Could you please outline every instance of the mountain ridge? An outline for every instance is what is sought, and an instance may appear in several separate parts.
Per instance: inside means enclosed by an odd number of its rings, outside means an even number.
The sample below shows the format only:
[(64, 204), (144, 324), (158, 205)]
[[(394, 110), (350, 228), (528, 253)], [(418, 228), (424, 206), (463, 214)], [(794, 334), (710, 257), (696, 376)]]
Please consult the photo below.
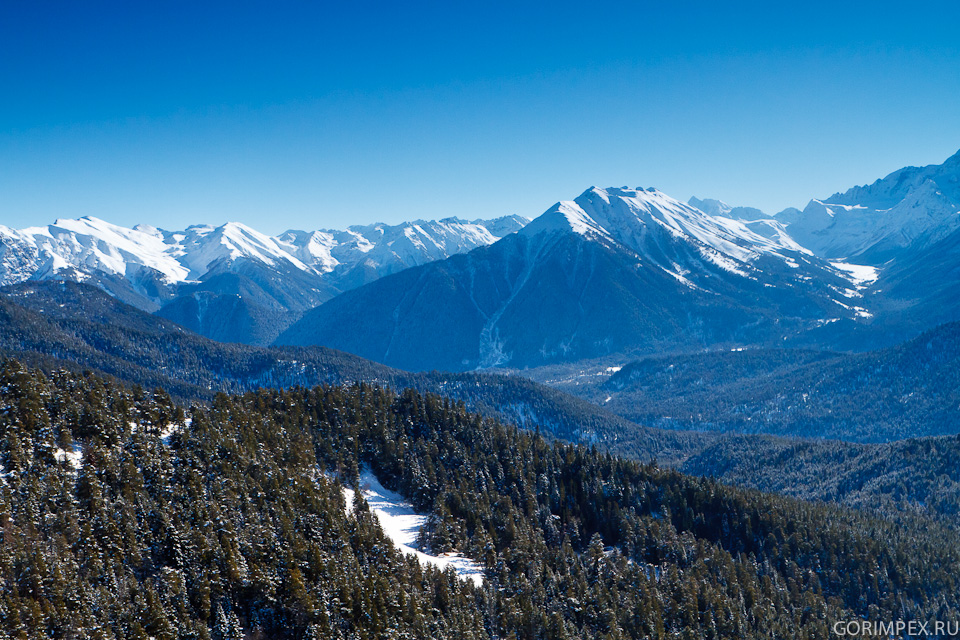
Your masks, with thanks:
[(960, 150), (941, 164), (899, 169), (868, 185), (856, 186), (821, 200), (811, 200), (798, 218), (786, 226), (789, 232), (800, 242), (820, 255), (833, 259), (853, 259), (878, 267), (905, 249), (928, 246), (946, 237), (960, 228)]
[[(960, 152), (939, 165), (904, 167), (874, 182), (771, 216), (749, 207), (734, 207), (717, 200), (692, 198), (686, 205), (652, 188), (591, 187), (574, 199), (557, 203), (529, 225), (519, 215), (471, 222), (457, 218), (388, 225), (356, 225), (344, 230), (288, 231), (272, 238), (242, 224), (194, 225), (182, 231), (163, 231), (144, 224), (128, 229), (90, 217), (16, 231), (0, 226), (0, 283), (63, 278), (91, 283), (128, 302), (217, 340), (262, 345), (278, 342), (314, 343), (325, 340), (324, 305), (343, 322), (365, 326), (357, 296), (337, 297), (389, 276), (496, 244), (525, 228), (509, 249), (480, 253), (488, 258), (453, 262), (431, 276), (443, 279), (422, 289), (411, 275), (393, 281), (393, 286), (427, 292), (436, 306), (456, 298), (463, 310), (424, 322), (424, 342), (446, 331), (463, 332), (446, 360), (396, 361), (406, 369), (538, 366), (550, 361), (602, 356), (622, 350), (691, 349), (731, 346), (771, 346), (779, 339), (794, 347), (819, 346), (836, 350), (867, 350), (899, 343), (934, 325), (960, 319), (960, 285), (955, 284), (960, 252)], [(391, 308), (374, 299), (369, 309), (388, 316), (381, 327), (368, 326), (377, 346), (338, 342), (371, 358), (395, 358), (412, 334), (408, 313), (431, 314), (427, 301), (405, 296), (403, 310), (395, 294), (378, 287), (378, 296), (393, 299)], [(522, 327), (519, 306), (534, 320), (531, 288), (539, 282), (554, 296), (574, 296), (565, 304), (548, 301), (554, 317), (543, 321), (556, 335), (540, 339)], [(620, 314), (636, 338), (621, 340), (599, 309), (600, 301), (588, 288), (596, 276), (609, 288), (610, 314)], [(573, 234), (564, 244), (535, 240), (540, 232)], [(549, 278), (539, 258), (564, 275), (567, 284)]]
[(653, 189), (590, 188), (573, 201), (559, 202), (519, 232), (467, 253), (402, 272), (345, 293), (310, 311), (278, 338), (277, 344), (325, 344), (408, 370), (438, 369), (465, 370), (495, 366), (535, 366), (560, 359), (570, 360), (673, 345), (706, 346), (715, 342), (764, 342), (815, 327), (826, 317), (859, 318), (864, 313), (851, 272), (824, 261), (785, 237), (760, 235), (740, 221), (712, 217)]
[(289, 231), (272, 238), (241, 223), (229, 222), (219, 226), (193, 225), (182, 231), (166, 231), (142, 224), (129, 229), (89, 216), (77, 219), (59, 219), (50, 225), (16, 230), (0, 226), (0, 286), (30, 280), (61, 279), (89, 282), (148, 312), (157, 312), (202, 334), (226, 341), (267, 344), (304, 312), (346, 290), (403, 269), (494, 242), (499, 236), (520, 229), (527, 220), (517, 215), (469, 222), (458, 218), (397, 224), (355, 225), (344, 231)]
[(211, 401), (218, 392), (237, 393), (261, 388), (363, 383), (393, 389), (414, 388), (462, 401), (475, 410), (564, 439), (635, 443), (637, 457), (668, 459), (682, 457), (699, 436), (688, 434), (664, 434), (635, 425), (582, 399), (520, 377), (497, 374), (425, 372), (411, 373), (385, 366), (350, 354), (321, 347), (269, 348), (238, 344), (223, 344), (196, 334), (166, 319), (142, 311), (84, 283), (46, 281), (0, 287), (0, 356), (15, 358), (48, 371), (64, 368), (78, 372), (91, 369), (149, 389), (160, 387), (183, 402)]

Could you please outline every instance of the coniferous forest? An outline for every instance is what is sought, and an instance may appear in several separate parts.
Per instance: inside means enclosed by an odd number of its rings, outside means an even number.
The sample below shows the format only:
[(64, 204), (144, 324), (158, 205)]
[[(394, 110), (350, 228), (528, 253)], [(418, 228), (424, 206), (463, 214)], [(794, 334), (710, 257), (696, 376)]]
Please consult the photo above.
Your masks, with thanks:
[[(960, 540), (955, 532), (922, 521), (893, 524), (867, 514), (740, 489), (557, 442), (469, 413), (462, 404), (412, 391), (395, 392), (364, 385), (264, 390), (237, 396), (217, 395), (210, 404), (179, 407), (163, 391), (129, 388), (91, 374), (41, 373), (9, 360), (0, 369), (0, 593), (0, 637), (21, 638), (825, 638), (831, 621), (855, 618), (932, 620), (956, 619), (960, 597)], [(456, 549), (482, 563), (486, 575), (482, 587), (400, 556), (360, 498), (348, 513), (341, 485), (355, 485), (364, 466), (430, 516), (421, 541), (435, 553)]]

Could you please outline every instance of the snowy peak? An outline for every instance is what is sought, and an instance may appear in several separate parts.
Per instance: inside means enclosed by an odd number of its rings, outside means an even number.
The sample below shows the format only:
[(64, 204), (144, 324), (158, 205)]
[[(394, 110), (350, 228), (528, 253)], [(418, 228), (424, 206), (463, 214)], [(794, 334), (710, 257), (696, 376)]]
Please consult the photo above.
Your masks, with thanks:
[(354, 225), (345, 230), (321, 230), (310, 233), (301, 231), (287, 231), (276, 239), (288, 251), (319, 274), (333, 273), (333, 277), (343, 276), (360, 267), (380, 275), (443, 258), (491, 244), (501, 238), (522, 228), (529, 221), (519, 216), (509, 216), (488, 221), (482, 220), (468, 221), (453, 217), (436, 221), (418, 220), (397, 225), (378, 223), (367, 225)]
[(534, 220), (522, 230), (521, 234), (531, 237), (544, 233), (550, 234), (561, 233), (572, 233), (589, 237), (594, 235), (599, 237), (610, 238), (610, 234), (588, 215), (576, 202), (563, 201), (557, 203), (543, 214)]
[[(857, 284), (849, 272), (815, 256), (791, 237), (780, 222), (766, 215), (750, 221), (709, 214), (700, 209), (681, 202), (655, 189), (603, 188), (591, 187), (572, 201), (560, 202), (525, 227), (521, 234), (530, 237), (542, 234), (577, 234), (586, 240), (615, 245), (637, 257), (640, 263), (672, 277), (691, 289), (712, 289), (711, 281), (717, 274), (766, 282), (772, 287), (790, 287), (813, 280), (825, 279), (843, 291), (857, 291)], [(729, 214), (731, 207), (715, 205), (713, 209)]]
[(190, 227), (183, 233), (175, 233), (168, 236), (174, 242), (167, 247), (189, 270), (189, 279), (197, 280), (212, 269), (213, 265), (227, 263), (242, 259), (251, 259), (269, 266), (275, 266), (279, 263), (288, 263), (294, 268), (305, 271), (309, 268), (296, 257), (285, 250), (277, 240), (240, 223), (232, 222), (216, 227), (198, 225)]
[(488, 220), (474, 220), (471, 224), (482, 225), (496, 238), (501, 238), (505, 236), (518, 231), (530, 222), (530, 219), (519, 215), (510, 215)]
[[(141, 230), (124, 228), (93, 217), (85, 217), (78, 219), (59, 219), (47, 227), (33, 227), (19, 231), (7, 230), (7, 234), (0, 233), (0, 240), (5, 244), (19, 244), (21, 251), (32, 253), (41, 273), (47, 273), (49, 278), (69, 267), (86, 273), (99, 272), (123, 277), (144, 267), (159, 273), (169, 283), (182, 281), (187, 276), (187, 269), (168, 253), (168, 248), (161, 237)], [(15, 276), (24, 279), (33, 275), (20, 272)], [(12, 274), (6, 273), (2, 279), (7, 282)]]
[(884, 210), (892, 208), (918, 190), (926, 188), (928, 191), (939, 192), (941, 196), (955, 202), (960, 201), (960, 150), (940, 165), (930, 165), (923, 167), (904, 167), (869, 185), (853, 187), (845, 192), (835, 194), (825, 201), (831, 203), (862, 206), (874, 210)]
[[(0, 226), (0, 284), (10, 284), (30, 279), (64, 278), (83, 280), (92, 276), (106, 276), (129, 280), (135, 290), (159, 304), (168, 296), (155, 286), (170, 288), (201, 280), (206, 274), (232, 271), (249, 262), (279, 273), (300, 271), (310, 278), (325, 278), (333, 288), (349, 288), (383, 275), (490, 244), (523, 227), (527, 220), (519, 216), (508, 216), (490, 221), (449, 218), (438, 221), (418, 221), (396, 225), (378, 224), (352, 227), (346, 230), (290, 231), (273, 238), (241, 223), (231, 222), (218, 226), (195, 225), (181, 231), (164, 231), (148, 225), (126, 228), (92, 217), (60, 219), (48, 226), (15, 230)], [(345, 275), (362, 266), (363, 273), (352, 280)], [(144, 287), (146, 280), (155, 283)]]
[[(524, 232), (531, 235), (542, 228), (565, 229), (611, 239), (642, 256), (650, 257), (655, 245), (660, 246), (664, 235), (694, 245), (712, 256), (718, 253), (741, 262), (749, 262), (763, 255), (780, 255), (784, 252), (805, 252), (785, 234), (767, 230), (759, 234), (742, 221), (709, 215), (701, 210), (679, 201), (655, 189), (601, 188), (591, 187), (571, 202), (561, 202), (527, 227)], [(765, 221), (765, 226), (776, 225), (770, 221)]]
[(695, 197), (691, 197), (688, 201), (689, 205), (700, 210), (709, 215), (718, 216), (729, 217), (729, 213), (733, 210), (733, 207), (720, 200), (712, 199), (699, 199)]
[(833, 259), (852, 257), (880, 266), (908, 247), (919, 249), (927, 247), (960, 229), (960, 151), (942, 164), (900, 169), (869, 185), (856, 187), (822, 200), (811, 200), (800, 215), (778, 216), (787, 226), (787, 230), (799, 242), (821, 256)]

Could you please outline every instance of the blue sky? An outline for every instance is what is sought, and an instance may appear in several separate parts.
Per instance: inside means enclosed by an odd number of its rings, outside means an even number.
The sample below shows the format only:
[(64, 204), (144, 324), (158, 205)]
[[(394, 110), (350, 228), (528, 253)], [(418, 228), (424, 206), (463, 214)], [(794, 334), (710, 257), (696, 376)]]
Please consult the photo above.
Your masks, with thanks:
[(960, 149), (960, 11), (956, 3), (673, 3), (325, 2), (40, 2), (0, 4), (0, 224), (16, 227), (49, 223), (58, 217), (98, 216), (125, 226), (143, 222), (166, 228), (238, 220), (267, 232), (457, 215), (468, 219), (516, 213), (532, 217), (591, 186), (655, 186), (676, 198), (712, 197), (773, 212), (874, 180), (902, 166), (939, 163)]

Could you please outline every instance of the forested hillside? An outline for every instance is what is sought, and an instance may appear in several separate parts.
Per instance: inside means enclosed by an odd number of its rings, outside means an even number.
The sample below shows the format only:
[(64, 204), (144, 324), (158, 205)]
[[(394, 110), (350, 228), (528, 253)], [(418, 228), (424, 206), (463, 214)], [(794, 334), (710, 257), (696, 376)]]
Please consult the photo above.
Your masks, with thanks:
[[(594, 443), (624, 456), (674, 465), (690, 473), (710, 475), (734, 484), (860, 507), (881, 508), (885, 513), (914, 512), (956, 523), (957, 483), (960, 478), (921, 456), (905, 454), (898, 445), (877, 448), (825, 442), (807, 442), (756, 437), (733, 438), (716, 433), (669, 431), (641, 427), (573, 396), (515, 375), (426, 373), (411, 374), (325, 348), (262, 348), (214, 342), (124, 304), (91, 287), (74, 283), (29, 283), (4, 289), (0, 302), (0, 346), (7, 355), (30, 362), (49, 372), (62, 368), (107, 372), (122, 380), (148, 388), (162, 387), (181, 402), (210, 401), (219, 391), (242, 392), (269, 385), (367, 382), (399, 389), (409, 387), (465, 401), (469, 409), (567, 440)], [(763, 370), (784, 375), (802, 365), (829, 362), (846, 356), (787, 350), (775, 352), (749, 351), (701, 356), (718, 365), (696, 370), (680, 358), (669, 379), (675, 387), (685, 381), (692, 388), (714, 388), (727, 378), (762, 377)], [(951, 460), (954, 446), (949, 438), (932, 442), (936, 460)]]
[(819, 500), (875, 510), (895, 519), (904, 514), (923, 515), (960, 528), (960, 436), (927, 437), (880, 444), (867, 444), (789, 439), (766, 436), (731, 436), (720, 439), (682, 462), (679, 468), (686, 473), (714, 477), (728, 483), (811, 500)]
[[(895, 525), (851, 512), (738, 489), (619, 459), (579, 446), (559, 444), (482, 418), (447, 400), (407, 391), (398, 395), (364, 385), (218, 395), (210, 406), (180, 409), (162, 392), (131, 391), (95, 376), (59, 372), (48, 376), (9, 361), (0, 370), (0, 594), (1, 629), (10, 637), (191, 638), (665, 638), (822, 638), (833, 621), (862, 615), (875, 619), (955, 619), (959, 611), (960, 541), (952, 531), (905, 522)], [(340, 489), (327, 473), (353, 483), (361, 466), (370, 466), (381, 481), (433, 515), (423, 538), (434, 552), (456, 548), (484, 564), (486, 577), (482, 588), (400, 558), (361, 502), (348, 515)]]
[(883, 442), (921, 436), (950, 435), (960, 433), (960, 322), (935, 328), (902, 345), (869, 353), (849, 354), (783, 349), (749, 350), (650, 358), (627, 364), (601, 386), (568, 386), (563, 388), (603, 404), (608, 409), (634, 422), (674, 429), (699, 429), (871, 442)]
[(32, 282), (0, 289), (0, 353), (49, 371), (65, 368), (78, 372), (94, 370), (146, 388), (162, 387), (181, 402), (209, 401), (219, 392), (236, 393), (262, 388), (362, 382), (399, 389), (410, 387), (464, 401), (471, 409), (569, 440), (630, 443), (634, 454), (645, 459), (678, 460), (712, 439), (698, 434), (672, 433), (640, 427), (584, 400), (519, 377), (473, 373), (451, 374), (435, 372), (413, 374), (384, 366), (350, 354), (321, 347), (266, 348), (215, 342), (123, 303), (90, 286), (68, 282)]

